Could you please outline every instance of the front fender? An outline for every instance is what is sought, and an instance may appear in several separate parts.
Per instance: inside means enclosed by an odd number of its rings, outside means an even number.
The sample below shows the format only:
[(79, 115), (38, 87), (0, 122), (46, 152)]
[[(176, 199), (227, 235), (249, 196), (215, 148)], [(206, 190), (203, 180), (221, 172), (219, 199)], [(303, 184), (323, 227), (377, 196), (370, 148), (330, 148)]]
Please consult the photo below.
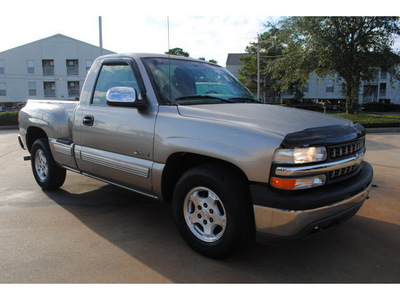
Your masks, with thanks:
[(278, 148), (282, 141), (283, 137), (276, 134), (235, 124), (182, 116), (177, 113), (172, 113), (177, 108), (171, 107), (164, 109), (167, 113), (165, 113), (160, 109), (156, 124), (156, 129), (154, 152), (154, 161), (160, 163), (166, 163), (167, 159), (175, 153), (190, 153), (214, 158), (231, 163), (241, 169), (250, 181), (261, 182), (268, 182), (271, 163), (274, 152)]

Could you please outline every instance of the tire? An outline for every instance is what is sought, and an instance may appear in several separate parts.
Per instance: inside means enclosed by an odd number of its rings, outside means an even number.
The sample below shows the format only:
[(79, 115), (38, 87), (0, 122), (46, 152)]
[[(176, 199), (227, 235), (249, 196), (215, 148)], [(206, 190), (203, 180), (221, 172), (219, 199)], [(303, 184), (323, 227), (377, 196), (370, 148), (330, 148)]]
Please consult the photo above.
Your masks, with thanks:
[(224, 258), (229, 256), (253, 237), (254, 230), (253, 213), (246, 186), (244, 180), (240, 180), (240, 176), (235, 176), (231, 169), (220, 166), (208, 165), (189, 169), (179, 180), (174, 191), (172, 205), (176, 226), (187, 244), (199, 253), (212, 258)]
[(43, 138), (35, 141), (31, 149), (31, 164), (34, 177), (39, 186), (44, 190), (52, 190), (57, 189), (62, 186), (65, 180), (66, 176), (66, 170), (57, 165), (51, 153), (47, 139)]

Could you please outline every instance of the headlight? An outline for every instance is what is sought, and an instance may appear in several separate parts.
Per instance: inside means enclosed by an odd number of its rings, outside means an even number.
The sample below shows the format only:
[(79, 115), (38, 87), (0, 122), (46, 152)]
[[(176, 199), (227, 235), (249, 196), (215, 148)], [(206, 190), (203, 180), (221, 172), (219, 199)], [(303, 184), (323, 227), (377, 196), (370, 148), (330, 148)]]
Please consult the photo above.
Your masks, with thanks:
[(302, 164), (307, 163), (318, 162), (326, 160), (327, 156), (326, 147), (308, 147), (306, 148), (284, 149), (280, 149), (275, 152), (274, 159), (274, 163), (295, 164)]

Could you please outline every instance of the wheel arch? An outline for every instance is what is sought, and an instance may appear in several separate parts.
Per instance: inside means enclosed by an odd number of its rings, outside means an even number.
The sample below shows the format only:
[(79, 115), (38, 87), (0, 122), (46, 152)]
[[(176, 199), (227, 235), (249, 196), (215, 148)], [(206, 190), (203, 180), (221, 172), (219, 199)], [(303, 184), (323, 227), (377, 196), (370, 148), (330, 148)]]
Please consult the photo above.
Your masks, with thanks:
[(248, 183), (249, 181), (245, 173), (237, 166), (227, 161), (222, 160), (207, 156), (186, 152), (179, 152), (173, 154), (168, 157), (165, 167), (163, 171), (161, 184), (162, 186), (162, 194), (164, 201), (171, 202), (174, 189), (180, 177), (186, 172), (190, 169), (198, 166), (205, 165), (216, 165), (226, 169), (233, 173), (240, 178), (243, 183), (248, 187)]
[(30, 126), (27, 130), (26, 137), (26, 143), (27, 149), (30, 153), (31, 152), (32, 146), (36, 140), (43, 138), (49, 139), (45, 131), (42, 129), (38, 127), (34, 126)]

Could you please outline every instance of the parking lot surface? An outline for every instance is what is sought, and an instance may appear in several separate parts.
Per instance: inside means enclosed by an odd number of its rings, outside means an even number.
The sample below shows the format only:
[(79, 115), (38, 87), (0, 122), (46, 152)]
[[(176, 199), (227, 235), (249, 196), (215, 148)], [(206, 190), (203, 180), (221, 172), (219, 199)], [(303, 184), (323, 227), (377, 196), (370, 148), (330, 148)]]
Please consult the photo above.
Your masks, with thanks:
[(43, 192), (34, 181), (29, 162), (21, 159), (29, 153), (19, 148), (17, 140), (17, 130), (0, 130), (0, 283), (228, 283), (400, 283), (400, 134), (368, 134), (366, 159), (373, 165), (375, 174), (370, 197), (355, 217), (340, 226), (317, 237), (289, 243), (268, 245), (256, 244), (230, 258), (223, 260), (208, 259), (191, 250), (182, 240), (174, 225), (170, 205), (140, 196), (134, 193), (70, 172), (64, 185), (59, 191)]

